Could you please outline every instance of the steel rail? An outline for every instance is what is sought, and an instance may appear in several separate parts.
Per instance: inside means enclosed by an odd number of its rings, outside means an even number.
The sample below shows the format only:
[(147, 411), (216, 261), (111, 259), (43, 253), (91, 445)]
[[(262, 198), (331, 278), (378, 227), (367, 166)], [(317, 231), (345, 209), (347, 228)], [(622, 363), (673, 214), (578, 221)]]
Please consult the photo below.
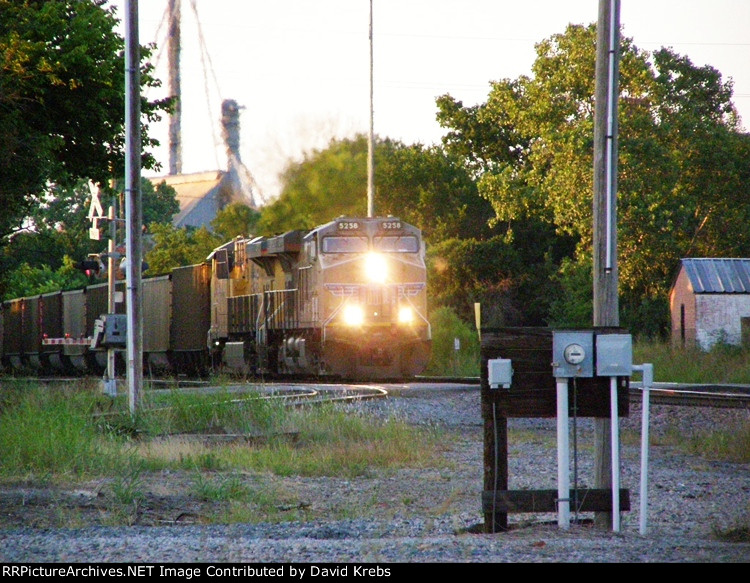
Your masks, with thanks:
[[(743, 388), (745, 392), (717, 392), (702, 390), (711, 386), (699, 386), (682, 386), (678, 388), (667, 388), (656, 386), (649, 390), (651, 402), (657, 404), (683, 406), (698, 406), (720, 408), (750, 408), (750, 393), (747, 388)], [(631, 400), (641, 402), (643, 388), (631, 385), (629, 396)]]
[[(247, 390), (251, 386), (270, 388), (267, 394), (261, 397), (312, 404), (316, 402), (341, 402), (372, 399), (386, 397), (389, 392), (382, 385), (393, 384), (406, 384), (415, 382), (439, 386), (449, 384), (475, 385), (480, 389), (481, 381), (479, 377), (454, 377), (417, 376), (409, 378), (384, 379), (381, 385), (361, 384), (351, 379), (326, 379), (325, 384), (320, 384), (320, 379), (309, 378), (305, 379), (297, 378), (283, 383), (275, 379), (271, 382), (261, 381), (255, 386), (250, 380), (247, 384), (234, 384), (223, 387), (214, 386), (208, 381), (184, 379), (150, 379), (146, 382), (153, 387), (147, 391), (153, 393), (172, 390), (228, 390), (235, 392)], [(650, 400), (656, 404), (683, 406), (700, 406), (722, 408), (750, 408), (750, 385), (665, 383), (659, 381), (650, 390)], [(9, 377), (9, 380), (30, 382), (57, 383), (80, 382), (83, 377), (65, 378), (61, 377), (45, 378), (23, 377)], [(632, 402), (640, 402), (642, 395), (641, 382), (631, 382), (629, 396)], [(347, 387), (352, 394), (329, 394), (341, 391), (341, 387)], [(172, 385), (162, 389), (152, 388), (161, 384)], [(255, 395), (249, 398), (259, 398)]]

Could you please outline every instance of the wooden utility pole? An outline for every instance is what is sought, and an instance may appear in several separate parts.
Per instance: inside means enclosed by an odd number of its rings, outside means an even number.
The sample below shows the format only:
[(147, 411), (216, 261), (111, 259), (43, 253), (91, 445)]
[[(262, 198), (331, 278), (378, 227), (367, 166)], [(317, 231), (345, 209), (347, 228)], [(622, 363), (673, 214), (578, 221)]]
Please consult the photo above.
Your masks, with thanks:
[[(619, 63), (619, 22), (620, 0), (600, 0), (597, 32), (594, 138), (593, 251), (593, 327), (619, 327), (616, 200), (617, 186), (617, 114)], [(610, 488), (612, 483), (611, 446), (611, 420), (607, 418), (595, 418), (595, 488)], [(596, 512), (595, 523), (599, 528), (610, 528), (612, 524), (612, 512)]]
[(126, 48), (125, 53), (125, 199), (126, 221), (126, 254), (127, 358), (127, 377), (130, 413), (134, 416), (139, 406), (139, 399), (143, 376), (143, 354), (141, 292), (142, 241), (141, 239), (142, 206), (140, 176), (141, 172), (140, 105), (140, 58), (138, 24), (138, 0), (126, 0), (125, 27)]
[(170, 116), (169, 129), (169, 171), (170, 175), (181, 174), (182, 170), (181, 127), (181, 88), (180, 67), (181, 35), (181, 0), (168, 0), (168, 17), (169, 21), (168, 30), (168, 83), (169, 95), (175, 99), (173, 112)]

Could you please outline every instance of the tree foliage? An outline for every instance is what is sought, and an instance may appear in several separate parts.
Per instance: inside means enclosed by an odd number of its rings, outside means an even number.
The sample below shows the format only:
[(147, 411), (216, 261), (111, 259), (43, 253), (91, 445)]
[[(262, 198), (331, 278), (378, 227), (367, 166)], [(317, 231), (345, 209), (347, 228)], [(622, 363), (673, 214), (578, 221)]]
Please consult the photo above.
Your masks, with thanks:
[[(750, 235), (747, 230), (750, 194), (747, 159), (749, 136), (740, 132), (731, 97), (731, 82), (723, 82), (719, 73), (710, 66), (698, 67), (667, 48), (650, 55), (634, 46), (626, 37), (621, 43), (619, 121), (618, 229), (620, 281), (625, 313), (637, 321), (640, 303), (662, 305), (680, 257), (691, 255), (729, 256), (750, 254)], [(594, 78), (596, 26), (570, 26), (565, 31), (539, 43), (531, 75), (494, 82), (486, 103), (469, 109), (448, 95), (438, 99), (439, 119), (448, 130), (444, 147), (462, 156), (478, 178), (478, 193), (492, 204), (496, 222), (505, 222), (511, 230), (531, 218), (554, 227), (555, 232), (577, 241), (576, 260), (584, 266), (591, 256), (592, 234)], [(568, 266), (557, 279), (562, 288), (580, 280), (578, 271)]]
[[(38, 270), (40, 274), (57, 273), (63, 266), (66, 259), (75, 262), (83, 261), (89, 255), (106, 251), (107, 243), (110, 234), (107, 221), (98, 221), (101, 240), (91, 240), (89, 231), (93, 223), (88, 217), (92, 194), (90, 185), (85, 181), (81, 181), (70, 187), (54, 185), (42, 196), (31, 196), (32, 206), (28, 215), (24, 218), (23, 227), (12, 236), (0, 253), (0, 266), (9, 279), (4, 296), (19, 292), (23, 295), (32, 295), (35, 284), (24, 287), (22, 282), (28, 270)], [(155, 188), (147, 178), (141, 181), (143, 220), (144, 225), (171, 223), (172, 216), (179, 210), (175, 190), (163, 182)], [(121, 193), (117, 196), (105, 190), (100, 196), (100, 201), (105, 209), (111, 204), (116, 204), (115, 198), (121, 198)], [(116, 241), (119, 245), (125, 240), (124, 228), (120, 222)], [(121, 209), (122, 203), (115, 205)]]
[(327, 149), (307, 153), (301, 162), (291, 162), (281, 175), (283, 187), (278, 199), (264, 208), (258, 223), (259, 234), (270, 235), (296, 229), (310, 229), (328, 222), (341, 215), (362, 216), (366, 215), (367, 199), (366, 195), (367, 181), (367, 142), (362, 137), (353, 139), (332, 140)]
[(145, 255), (145, 261), (149, 265), (145, 275), (149, 276), (167, 273), (176, 267), (197, 264), (203, 262), (213, 250), (224, 242), (223, 238), (213, 234), (204, 227), (198, 229), (192, 228), (177, 228), (171, 224), (152, 224), (154, 246)]
[[(0, 235), (6, 234), (32, 204), (30, 197), (44, 192), (48, 184), (69, 185), (81, 177), (105, 185), (111, 176), (118, 176), (123, 171), (124, 119), (124, 40), (114, 31), (117, 21), (114, 7), (107, 7), (106, 0), (59, 0), (52, 2), (37, 0), (0, 0), (0, 150), (4, 153), (0, 160)], [(154, 122), (168, 106), (168, 100), (150, 102), (142, 98), (141, 107), (145, 121)], [(151, 49), (142, 47), (141, 84), (145, 87), (159, 86), (159, 82), (151, 74), (152, 67), (146, 62)], [(146, 152), (156, 142), (148, 137), (148, 123), (142, 124), (142, 143)], [(144, 152), (142, 162), (144, 169), (156, 166), (153, 156)]]
[(482, 303), (484, 325), (501, 326), (525, 326), (544, 325), (549, 309), (549, 300), (552, 296), (550, 278), (556, 267), (544, 249), (531, 245), (518, 244), (511, 233), (482, 240), (472, 238), (462, 239), (448, 239), (428, 248), (428, 274), (431, 307), (443, 306), (450, 307), (467, 322), (472, 322), (474, 317), (474, 302)]
[(23, 263), (9, 275), (3, 298), (8, 299), (37, 295), (55, 291), (79, 288), (89, 283), (87, 276), (75, 267), (74, 261), (70, 257), (65, 256), (61, 265), (58, 269), (54, 270), (48, 266), (34, 267), (27, 263)]
[[(439, 148), (416, 144), (408, 146), (394, 140), (386, 139), (375, 142), (375, 208), (377, 216), (397, 216), (421, 228), (427, 240), (436, 242), (449, 237), (466, 237), (489, 233), (487, 222), (492, 215), (490, 204), (476, 196), (476, 187), (467, 170)], [(283, 174), (283, 189), (278, 200), (263, 209), (257, 228), (261, 234), (272, 234), (294, 229), (310, 229), (342, 215), (365, 216), (367, 203), (367, 137), (360, 135), (352, 139), (333, 140), (327, 149), (309, 153), (302, 162), (291, 163)]]
[(225, 241), (227, 241), (238, 236), (249, 236), (255, 234), (260, 216), (260, 212), (240, 202), (234, 202), (219, 211), (211, 222), (214, 233)]
[(427, 147), (418, 144), (406, 146), (397, 142), (385, 141), (377, 149), (375, 174), (376, 196), (375, 202), (376, 214), (397, 216), (419, 227), (426, 241), (436, 243), (449, 238), (480, 238), (490, 236), (492, 231), (487, 224), (492, 216), (491, 206), (477, 195), (476, 184), (468, 171), (441, 148), (433, 146)]
[[(154, 223), (163, 224), (170, 224), (174, 215), (178, 213), (180, 209), (176, 191), (173, 187), (168, 185), (163, 181), (154, 186), (152, 182), (145, 178), (141, 178), (141, 192), (142, 224), (148, 227)], [(121, 203), (120, 208), (125, 205)]]

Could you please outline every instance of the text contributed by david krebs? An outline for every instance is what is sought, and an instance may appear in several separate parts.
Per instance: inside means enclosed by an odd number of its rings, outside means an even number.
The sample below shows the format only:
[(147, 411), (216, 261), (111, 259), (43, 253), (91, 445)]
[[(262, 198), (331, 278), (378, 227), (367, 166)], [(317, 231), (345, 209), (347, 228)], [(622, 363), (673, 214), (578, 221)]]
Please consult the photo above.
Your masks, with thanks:
[(390, 567), (366, 565), (285, 565), (272, 566), (238, 565), (211, 565), (189, 566), (155, 565), (125, 565), (121, 566), (77, 565), (2, 565), (2, 577), (172, 577), (186, 579), (209, 577), (271, 577), (290, 578), (299, 580), (312, 578), (391, 577), (392, 571)]

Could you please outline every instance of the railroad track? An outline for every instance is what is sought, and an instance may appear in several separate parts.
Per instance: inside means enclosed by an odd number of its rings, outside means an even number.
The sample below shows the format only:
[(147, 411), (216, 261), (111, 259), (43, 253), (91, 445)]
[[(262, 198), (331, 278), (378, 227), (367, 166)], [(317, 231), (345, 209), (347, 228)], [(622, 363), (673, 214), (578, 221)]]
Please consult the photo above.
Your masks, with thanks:
[[(480, 390), (480, 377), (449, 377), (419, 376), (414, 378), (388, 379), (381, 384), (375, 385), (345, 380), (328, 380), (321, 382), (319, 378), (296, 379), (292, 382), (259, 381), (265, 392), (263, 397), (285, 400), (292, 406), (330, 402), (346, 402), (382, 398), (388, 396), (388, 389), (383, 387), (390, 384), (405, 385), (413, 383), (441, 385), (452, 384), (474, 386)], [(649, 392), (650, 401), (656, 404), (726, 408), (750, 408), (750, 385), (655, 383)], [(184, 379), (172, 380), (148, 379), (147, 384), (151, 391), (164, 391), (177, 389), (211, 391), (211, 382)], [(249, 385), (258, 385), (257, 380), (212, 388), (234, 392), (247, 391)], [(71, 378), (40, 378), (12, 379), (48, 383), (81, 382), (81, 377)], [(630, 400), (640, 402), (644, 393), (640, 382), (630, 382)]]
[[(650, 402), (659, 404), (685, 406), (698, 406), (722, 408), (750, 408), (750, 385), (692, 384), (668, 383), (655, 383), (649, 392)], [(480, 377), (417, 377), (422, 382), (433, 382), (437, 384), (450, 383), (473, 385), (480, 385)], [(632, 401), (641, 402), (643, 394), (643, 389), (640, 382), (631, 382), (629, 397)]]
[[(658, 383), (649, 390), (651, 403), (684, 406), (697, 406), (721, 408), (750, 408), (750, 387), (746, 386), (706, 385), (683, 385), (667, 383)], [(630, 386), (630, 399), (640, 403), (643, 395), (643, 389), (639, 386)]]

